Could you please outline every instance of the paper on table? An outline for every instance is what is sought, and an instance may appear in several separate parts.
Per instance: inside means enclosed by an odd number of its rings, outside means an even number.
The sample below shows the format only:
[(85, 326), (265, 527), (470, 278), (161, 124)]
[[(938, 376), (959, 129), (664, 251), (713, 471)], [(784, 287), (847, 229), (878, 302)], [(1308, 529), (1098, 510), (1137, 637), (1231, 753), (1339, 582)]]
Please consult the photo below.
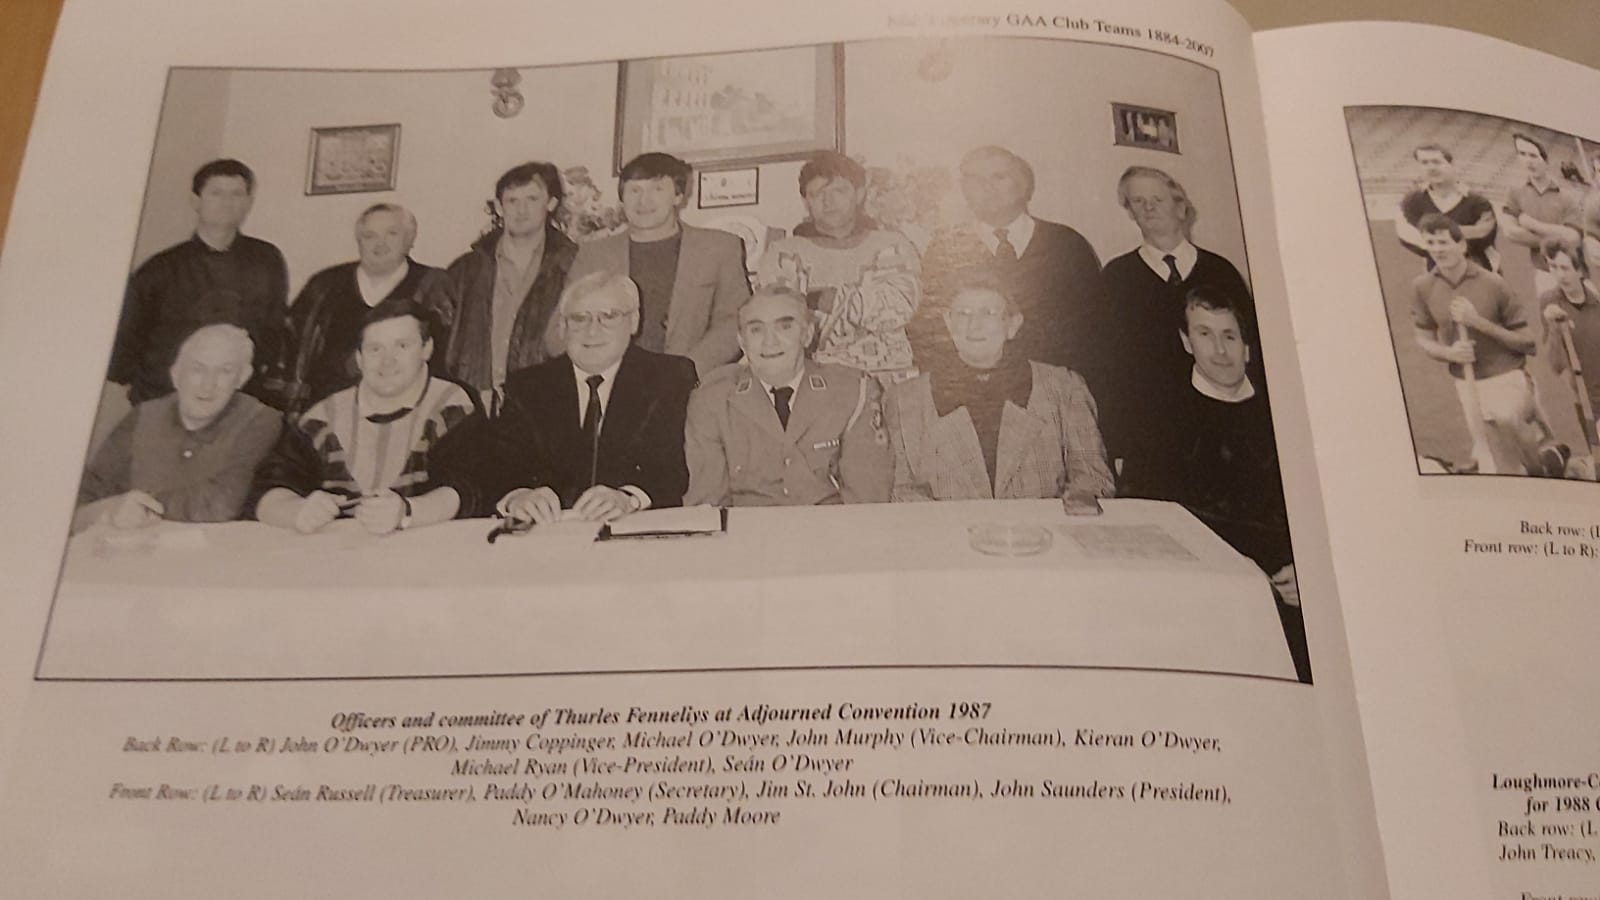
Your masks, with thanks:
[(649, 534), (699, 534), (716, 533), (723, 530), (721, 513), (718, 508), (706, 504), (692, 507), (653, 509), (636, 512), (609, 523), (609, 529), (612, 536), (621, 537)]

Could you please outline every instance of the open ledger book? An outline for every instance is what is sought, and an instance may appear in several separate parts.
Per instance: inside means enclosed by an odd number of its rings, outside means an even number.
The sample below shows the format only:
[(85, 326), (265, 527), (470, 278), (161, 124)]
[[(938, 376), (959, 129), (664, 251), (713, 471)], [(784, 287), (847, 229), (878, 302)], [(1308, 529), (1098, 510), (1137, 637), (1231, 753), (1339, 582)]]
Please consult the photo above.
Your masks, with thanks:
[[(1600, 302), (1583, 264), (1600, 253), (1599, 73), (1480, 37), (1402, 25), (1324, 26), (1256, 35), (1221, 2), (810, 4), (265, 3), (72, 3), (63, 11), (0, 267), (0, 369), (7, 378), (0, 491), (0, 897), (585, 896), (1588, 898), (1600, 897), (1600, 745), (1594, 400), (1600, 400)], [(304, 303), (313, 274), (375, 251), (370, 207), (389, 202), (413, 268), (517, 265), (495, 242), (521, 219), (495, 178), (530, 159), (555, 162), (564, 198), (546, 188), (536, 214), (583, 259), (610, 245), (642, 272), (641, 344), (686, 327), (681, 297), (717, 289), (690, 246), (742, 246), (749, 276), (806, 270), (819, 357), (837, 351), (878, 378), (806, 369), (778, 435), (848, 385), (849, 421), (803, 445), (831, 499), (939, 500), (755, 507), (738, 503), (743, 452), (688, 440), (689, 501), (712, 469), (731, 482), (725, 531), (701, 540), (595, 541), (595, 526), (567, 520), (488, 543), (489, 517), (432, 521), (425, 500), (299, 530), (262, 521), (192, 522), (74, 515), (73, 493), (121, 472), (116, 498), (216, 446), (182, 414), (150, 426), (188, 326), (249, 307), (251, 293)], [(643, 153), (668, 153), (693, 167), (666, 206), (630, 205), (623, 165)], [(741, 296), (694, 327), (757, 340)], [(666, 278), (642, 236), (656, 213), (682, 247)], [(688, 422), (719, 382), (734, 395), (756, 379), (702, 367)], [(472, 296), (501, 317), (523, 285), (504, 272)], [(864, 166), (862, 184), (802, 168), (832, 150)], [(807, 187), (839, 187), (861, 214), (842, 237), (828, 229), (835, 201)], [(443, 330), (430, 341), (438, 383), (467, 379)], [(287, 276), (219, 273), (252, 246)], [(600, 420), (592, 464), (627, 417), (620, 401)], [(243, 160), (252, 175), (190, 180), (214, 159)], [(971, 454), (933, 444), (953, 420), (972, 431)], [(205, 242), (219, 215), (259, 244)], [(565, 324), (598, 335), (607, 320), (562, 306)], [(480, 396), (503, 419), (518, 395), (491, 384)], [(1007, 345), (992, 381), (974, 347)], [(961, 465), (977, 472), (975, 493), (952, 488)], [(227, 181), (247, 189), (221, 201), (202, 188)], [(1022, 451), (1008, 422), (1038, 427)], [(999, 436), (984, 468), (977, 431)], [(376, 291), (365, 267), (345, 293)], [(466, 293), (444, 309), (464, 329)], [(953, 247), (990, 281), (970, 283)]]

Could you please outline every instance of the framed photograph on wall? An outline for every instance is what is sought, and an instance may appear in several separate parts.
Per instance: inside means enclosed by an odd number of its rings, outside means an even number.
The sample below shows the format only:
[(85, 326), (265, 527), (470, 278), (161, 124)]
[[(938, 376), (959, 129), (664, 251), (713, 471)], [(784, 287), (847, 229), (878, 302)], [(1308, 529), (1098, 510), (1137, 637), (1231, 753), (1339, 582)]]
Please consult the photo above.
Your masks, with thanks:
[(711, 209), (755, 205), (759, 204), (759, 166), (749, 166), (740, 168), (698, 172), (697, 202), (700, 209)]
[(693, 165), (762, 162), (799, 158), (819, 149), (843, 150), (843, 46), (832, 44), (693, 56), (667, 57), (619, 62), (614, 171), (642, 152), (666, 152)]
[(1175, 112), (1146, 107), (1113, 102), (1114, 141), (1116, 145), (1136, 147), (1174, 153), (1180, 153)]
[(306, 195), (391, 191), (395, 188), (401, 125), (392, 124), (312, 128), (308, 156)]

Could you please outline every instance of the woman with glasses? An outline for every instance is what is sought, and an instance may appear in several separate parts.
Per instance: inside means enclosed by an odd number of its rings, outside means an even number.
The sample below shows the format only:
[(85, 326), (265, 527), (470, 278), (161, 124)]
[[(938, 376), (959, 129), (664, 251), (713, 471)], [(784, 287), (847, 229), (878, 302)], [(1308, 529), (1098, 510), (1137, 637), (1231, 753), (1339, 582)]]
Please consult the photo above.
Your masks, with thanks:
[(1027, 325), (1000, 278), (987, 269), (974, 269), (957, 278), (943, 318), (956, 352), (947, 364), (894, 387), (885, 401), (885, 417), (895, 455), (894, 501), (947, 499), (1108, 497), (1114, 486), (1097, 423), (1096, 405), (1082, 377), (1066, 368), (1031, 361), (1008, 348)]

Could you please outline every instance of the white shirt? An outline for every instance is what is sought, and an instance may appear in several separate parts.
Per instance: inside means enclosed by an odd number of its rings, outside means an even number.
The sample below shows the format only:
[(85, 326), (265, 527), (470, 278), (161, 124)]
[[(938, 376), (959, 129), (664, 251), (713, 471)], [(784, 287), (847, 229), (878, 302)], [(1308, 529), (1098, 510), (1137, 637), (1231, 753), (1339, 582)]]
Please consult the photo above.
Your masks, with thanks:
[(790, 409), (792, 414), (799, 395), (799, 386), (805, 373), (803, 366), (788, 383), (781, 385), (770, 385), (758, 378), (756, 379), (762, 386), (770, 402), (774, 404), (776, 410), (776, 399), (774, 395), (775, 388), (787, 387), (791, 389)]
[(1232, 388), (1226, 388), (1213, 382), (1201, 372), (1197, 365), (1192, 371), (1191, 384), (1198, 392), (1209, 398), (1227, 403), (1241, 403), (1251, 398), (1256, 394), (1248, 376)]
[[(605, 412), (609, 406), (609, 399), (621, 361), (620, 357), (615, 363), (599, 373), (587, 372), (574, 363), (572, 367), (578, 390), (578, 422), (581, 428), (585, 409), (588, 403), (590, 388), (586, 380), (592, 375), (599, 374), (604, 379), (596, 390), (599, 398), (601, 417), (599, 427), (603, 430), (605, 418)], [(618, 489), (636, 498), (640, 510), (651, 507), (651, 499), (645, 490), (633, 485), (623, 485)]]
[(602, 419), (600, 424), (603, 428), (604, 413), (609, 404), (609, 399), (621, 361), (621, 358), (606, 369), (599, 373), (591, 373), (580, 368), (575, 362), (572, 366), (578, 390), (578, 399), (577, 412), (578, 422), (581, 427), (588, 402), (590, 389), (586, 379), (595, 374), (599, 374), (604, 379), (598, 388), (598, 392)]
[(1168, 278), (1170, 273), (1164, 257), (1169, 254), (1175, 257), (1176, 264), (1180, 277), (1187, 279), (1197, 263), (1198, 252), (1194, 245), (1186, 239), (1171, 251), (1163, 251), (1147, 243), (1141, 245), (1138, 252), (1147, 266), (1164, 280)]
[(370, 277), (364, 268), (357, 265), (356, 278), (359, 291), (363, 301), (369, 307), (374, 307), (387, 298), (406, 276), (409, 269), (409, 263), (403, 259), (401, 264), (388, 275), (378, 278)]
[[(1035, 231), (1035, 220), (1026, 211), (1002, 228), (1006, 229), (1007, 239), (1015, 249), (1018, 257), (1024, 253)], [(999, 242), (996, 228), (982, 222), (976, 222), (977, 235), (991, 254), (996, 254)]]

